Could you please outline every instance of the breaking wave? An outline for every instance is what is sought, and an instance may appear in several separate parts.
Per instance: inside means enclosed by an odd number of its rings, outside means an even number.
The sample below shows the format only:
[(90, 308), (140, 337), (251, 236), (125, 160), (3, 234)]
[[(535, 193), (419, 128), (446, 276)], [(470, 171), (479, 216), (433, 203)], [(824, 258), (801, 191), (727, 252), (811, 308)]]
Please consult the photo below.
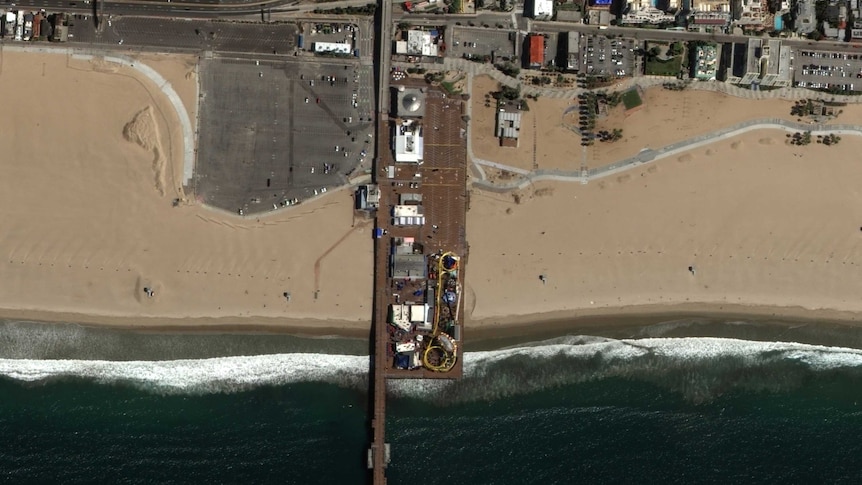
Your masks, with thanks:
[[(856, 377), (862, 376), (862, 350), (783, 342), (764, 342), (705, 337), (629, 339), (623, 340), (584, 336), (569, 336), (500, 350), (466, 353), (463, 379), (457, 381), (437, 380), (394, 380), (389, 383), (391, 395), (403, 398), (435, 397), (434, 401), (451, 403), (490, 400), (605, 379), (627, 379), (651, 383), (679, 393), (693, 402), (707, 401), (733, 390), (776, 391), (797, 387), (814, 375), (830, 372), (844, 372)], [(225, 357), (191, 360), (136, 361), (0, 359), (0, 375), (13, 380), (34, 383), (66, 378), (82, 378), (101, 383), (129, 385), (152, 392), (171, 394), (194, 394), (241, 391), (260, 386), (320, 382), (365, 391), (367, 384), (368, 356), (298, 353), (252, 356)]]

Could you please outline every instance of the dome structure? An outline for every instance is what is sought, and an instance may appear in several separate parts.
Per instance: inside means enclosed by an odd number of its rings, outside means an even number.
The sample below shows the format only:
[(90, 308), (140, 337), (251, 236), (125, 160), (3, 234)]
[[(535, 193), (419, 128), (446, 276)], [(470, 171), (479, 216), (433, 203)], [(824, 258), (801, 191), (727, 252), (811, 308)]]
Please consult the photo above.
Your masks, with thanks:
[(410, 112), (414, 112), (418, 111), (421, 107), (421, 102), (415, 94), (409, 94), (403, 97), (402, 104), (404, 109)]
[(398, 89), (397, 96), (397, 100), (395, 106), (398, 116), (410, 118), (422, 118), (425, 114), (425, 93), (420, 89), (412, 88), (408, 87), (403, 90)]

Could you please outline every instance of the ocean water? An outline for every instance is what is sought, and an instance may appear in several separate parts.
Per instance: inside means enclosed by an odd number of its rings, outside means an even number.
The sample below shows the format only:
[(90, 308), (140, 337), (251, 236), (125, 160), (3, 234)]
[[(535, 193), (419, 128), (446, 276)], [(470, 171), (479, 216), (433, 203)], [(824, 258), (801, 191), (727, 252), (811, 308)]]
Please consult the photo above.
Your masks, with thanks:
[[(857, 349), (858, 330), (839, 326), (708, 320), (687, 320), (643, 326), (624, 338), (611, 328), (603, 336), (559, 335), (539, 341), (510, 342), (504, 348), (470, 351), (465, 355), (465, 378), (460, 381), (398, 381), (391, 383), (387, 429), (393, 457), (387, 474), (392, 484), (721, 483), (861, 483), (862, 475), (862, 350)], [(0, 483), (225, 483), (366, 484), (367, 345), (360, 340), (303, 338), (281, 335), (165, 335), (20, 322), (2, 322), (0, 330)]]

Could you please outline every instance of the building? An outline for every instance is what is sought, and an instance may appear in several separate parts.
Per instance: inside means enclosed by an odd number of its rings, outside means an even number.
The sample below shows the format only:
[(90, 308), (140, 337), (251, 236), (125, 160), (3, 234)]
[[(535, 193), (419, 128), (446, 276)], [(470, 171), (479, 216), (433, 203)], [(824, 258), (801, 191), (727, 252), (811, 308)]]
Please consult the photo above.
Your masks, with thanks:
[(580, 11), (572, 10), (558, 10), (556, 13), (556, 21), (561, 22), (570, 22), (581, 23), (583, 19), (583, 15)]
[(421, 205), (422, 201), (422, 194), (418, 193), (400, 193), (399, 196), (399, 205)]
[(739, 18), (734, 21), (736, 25), (746, 29), (758, 30), (768, 27), (767, 23), (767, 19), (769, 12), (767, 3), (762, 0), (741, 0), (741, 11), (739, 14)]
[(527, 38), (527, 47), (528, 51), (527, 60), (528, 67), (533, 68), (541, 68), (544, 64), (544, 58), (545, 40), (544, 36), (537, 34), (530, 34)]
[(407, 33), (407, 41), (396, 41), (395, 54), (404, 55), (431, 56), (434, 57), (438, 56), (438, 50), (435, 40), (436, 36), (436, 32), (432, 32), (419, 30), (409, 30)]
[(395, 254), (391, 256), (391, 277), (396, 280), (422, 280), (427, 278), (427, 269), (425, 256), (421, 254)]
[(716, 46), (712, 45), (700, 45), (696, 47), (695, 56), (695, 62), (693, 66), (693, 74), (696, 80), (711, 81), (716, 79), (718, 67), (718, 56)]
[(566, 68), (570, 71), (580, 71), (580, 34), (577, 32), (569, 32), (567, 36), (567, 49)]
[(422, 253), (422, 249), (421, 245), (416, 244), (414, 238), (410, 237), (393, 238), (392, 243), (392, 249), (390, 257), (390, 274), (393, 279), (404, 280), (419, 280), (426, 279), (427, 275), (427, 265), (425, 257)]
[(735, 44), (729, 53), (733, 56), (728, 62), (722, 63), (730, 67), (731, 72), (727, 75), (727, 82), (748, 86), (770, 86), (783, 87), (790, 86), (793, 81), (793, 73), (791, 63), (791, 48), (782, 45), (780, 39), (770, 39), (750, 38), (747, 44)]
[(380, 194), (379, 187), (375, 184), (371, 184), (367, 185), (362, 185), (358, 186), (355, 192), (355, 209), (358, 210), (372, 211), (377, 210), (379, 206)]
[(530, 0), (531, 6), (530, 12), (532, 19), (544, 21), (551, 20), (553, 16), (553, 0)]
[(666, 23), (671, 23), (675, 21), (675, 17), (653, 7), (647, 7), (640, 9), (631, 11), (623, 16), (620, 20), (620, 24), (649, 24), (656, 25)]
[(37, 39), (41, 37), (42, 33), (42, 21), (44, 20), (44, 16), (40, 13), (35, 13), (33, 21), (33, 38)]
[[(416, 330), (425, 331), (431, 330), (433, 326), (431, 323), (433, 319), (433, 315), (432, 308), (427, 304), (390, 304), (389, 323), (398, 328), (404, 331), (410, 331), (415, 327)], [(416, 348), (410, 344), (400, 344), (405, 346), (398, 349), (399, 352), (411, 351)]]
[(519, 144), (519, 139), (521, 120), (521, 112), (509, 103), (498, 109), (496, 119), (496, 135), (500, 141), (500, 145), (506, 147), (517, 147)]
[(726, 12), (714, 11), (708, 12), (697, 12), (693, 13), (689, 20), (689, 29), (693, 29), (698, 30), (702, 29), (706, 30), (713, 29), (722, 29), (728, 25), (730, 21), (730, 14)]
[(392, 210), (392, 225), (398, 226), (419, 225), (425, 225), (424, 209), (421, 205), (413, 204), (409, 204), (407, 205), (395, 205)]
[(424, 116), (425, 112), (425, 93), (424, 89), (418, 88), (408, 88), (404, 86), (399, 86), (397, 90), (397, 105), (396, 110), (398, 117), (403, 118), (415, 117), (420, 118)]
[(607, 7), (611, 4), (606, 5), (598, 5), (587, 11), (587, 23), (591, 25), (604, 26), (609, 26), (612, 17)]
[(349, 55), (352, 51), (352, 45), (348, 43), (319, 42), (314, 42), (314, 53), (324, 53), (345, 54)]
[(422, 126), (416, 121), (403, 120), (394, 124), (393, 135), (393, 149), (395, 156), (395, 161), (402, 163), (422, 163), (424, 150), (424, 141), (422, 133)]

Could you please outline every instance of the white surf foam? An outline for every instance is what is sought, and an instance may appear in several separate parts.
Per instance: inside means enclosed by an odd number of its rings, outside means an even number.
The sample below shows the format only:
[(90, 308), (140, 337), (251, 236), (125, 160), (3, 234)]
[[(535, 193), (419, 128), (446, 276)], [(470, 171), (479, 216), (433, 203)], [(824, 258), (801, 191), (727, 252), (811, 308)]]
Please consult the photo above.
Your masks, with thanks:
[(272, 355), (229, 357), (194, 360), (146, 361), (51, 360), (0, 359), (0, 375), (20, 381), (35, 382), (67, 377), (87, 378), (102, 383), (122, 383), (153, 391), (172, 394), (183, 393), (234, 392), (258, 386), (287, 384), (306, 381), (326, 382), (348, 387), (365, 388), (368, 368), (368, 358), (361, 356), (310, 354), (277, 354)]
[[(390, 388), (396, 396), (421, 397), (448, 391), (461, 394), (456, 400), (484, 399), (532, 391), (550, 386), (582, 382), (610, 377), (642, 377), (646, 375), (660, 376), (682, 370), (693, 375), (714, 371), (714, 362), (727, 363), (737, 370), (741, 367), (768, 366), (774, 363), (796, 363), (811, 371), (845, 368), (862, 368), (862, 350), (784, 342), (762, 342), (717, 338), (656, 338), (621, 340), (584, 336), (555, 338), (552, 343), (470, 353), (464, 356), (464, 378), (461, 382), (436, 380), (391, 380)], [(184, 393), (235, 392), (266, 385), (279, 385), (303, 382), (324, 382), (362, 390), (367, 386), (368, 356), (357, 356), (298, 353), (189, 360), (147, 361), (53, 360), (0, 359), (0, 375), (19, 381), (38, 382), (67, 377), (86, 378), (97, 382), (126, 384), (156, 392), (175, 394)]]

